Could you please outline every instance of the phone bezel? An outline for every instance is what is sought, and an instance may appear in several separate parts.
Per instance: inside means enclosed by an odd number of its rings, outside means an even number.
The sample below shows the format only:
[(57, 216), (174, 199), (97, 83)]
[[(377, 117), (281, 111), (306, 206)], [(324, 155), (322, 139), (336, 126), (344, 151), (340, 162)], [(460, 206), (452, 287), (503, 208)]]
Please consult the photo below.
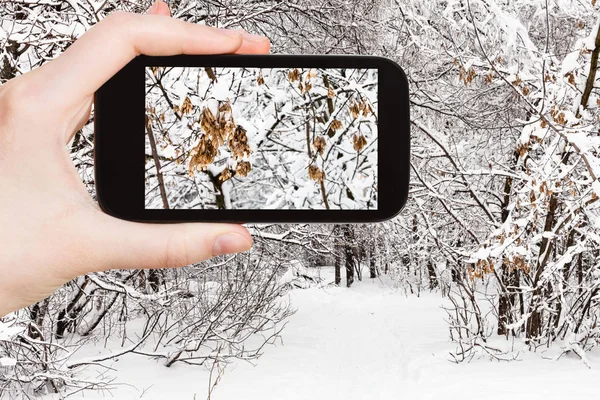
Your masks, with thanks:
[[(400, 212), (407, 200), (410, 174), (410, 126), (408, 82), (402, 68), (387, 58), (368, 56), (297, 55), (217, 55), (203, 56), (179, 55), (175, 56), (138, 56), (108, 81), (96, 92), (94, 112), (95, 130), (94, 140), (95, 178), (97, 198), (100, 206), (106, 213), (122, 219), (147, 222), (289, 222), (349, 223), (382, 221), (392, 218)], [(378, 208), (374, 210), (287, 210), (257, 209), (253, 210), (193, 209), (145, 209), (145, 202), (145, 70), (145, 66), (276, 68), (280, 67), (317, 68), (378, 68)]]

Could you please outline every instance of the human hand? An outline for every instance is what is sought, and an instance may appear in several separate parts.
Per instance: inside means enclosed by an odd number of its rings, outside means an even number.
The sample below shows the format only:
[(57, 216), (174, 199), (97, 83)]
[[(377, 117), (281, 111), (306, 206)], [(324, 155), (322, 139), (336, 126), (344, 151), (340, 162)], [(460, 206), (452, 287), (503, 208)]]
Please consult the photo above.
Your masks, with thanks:
[(100, 22), (67, 49), (61, 56), (37, 69), (11, 80), (0, 88), (0, 317), (47, 297), (63, 284), (82, 274), (111, 269), (180, 267), (218, 255), (248, 250), (252, 244), (251, 236), (243, 226), (230, 224), (191, 224), (155, 225), (123, 221), (104, 214), (88, 194), (67, 152), (66, 145), (89, 118), (94, 91), (138, 54), (155, 55), (242, 53), (269, 53), (270, 44), (267, 38), (240, 31), (223, 30), (179, 21), (170, 17), (168, 6), (159, 0), (152, 6), (147, 15), (115, 13)]

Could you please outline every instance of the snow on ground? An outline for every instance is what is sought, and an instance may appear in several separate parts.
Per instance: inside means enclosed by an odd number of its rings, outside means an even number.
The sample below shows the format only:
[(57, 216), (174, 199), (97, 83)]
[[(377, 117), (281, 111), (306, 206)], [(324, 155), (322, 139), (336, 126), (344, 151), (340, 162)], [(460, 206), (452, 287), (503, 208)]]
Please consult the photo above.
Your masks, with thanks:
[[(558, 361), (545, 359), (543, 354), (521, 353), (520, 361), (500, 362), (482, 358), (458, 365), (450, 362), (448, 353), (455, 347), (448, 339), (448, 329), (444, 321), (445, 312), (440, 308), (442, 301), (438, 293), (424, 293), (419, 298), (394, 289), (383, 281), (367, 279), (363, 282), (356, 282), (352, 288), (325, 287), (294, 290), (289, 294), (297, 312), (291, 319), (283, 334), (283, 343), (267, 347), (255, 366), (245, 362), (237, 362), (229, 366), (212, 395), (212, 400), (218, 400), (397, 399), (508, 399), (596, 399), (600, 398), (598, 383), (600, 379), (600, 353), (588, 354), (593, 369), (588, 369), (577, 357), (565, 356)], [(128, 383), (104, 395), (119, 399), (207, 399), (208, 370), (178, 364), (170, 368), (143, 357), (127, 355), (111, 366), (116, 369), (116, 382)], [(86, 392), (85, 399), (102, 398), (99, 393)], [(100, 345), (97, 349), (85, 349), (89, 353), (103, 353), (107, 351)], [(323, 272), (325, 280), (331, 279), (331, 269)]]

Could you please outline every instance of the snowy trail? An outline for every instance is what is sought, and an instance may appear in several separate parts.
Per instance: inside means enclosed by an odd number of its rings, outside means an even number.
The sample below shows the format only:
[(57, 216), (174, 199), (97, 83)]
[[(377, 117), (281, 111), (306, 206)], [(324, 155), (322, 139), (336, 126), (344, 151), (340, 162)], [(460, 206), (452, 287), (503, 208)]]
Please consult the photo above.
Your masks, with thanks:
[[(294, 399), (321, 398), (348, 399), (383, 398), (404, 392), (407, 379), (415, 383), (427, 378), (427, 373), (421, 368), (428, 364), (422, 359), (437, 349), (430, 347), (431, 343), (413, 343), (423, 330), (431, 332), (444, 332), (442, 313), (430, 301), (417, 304), (399, 293), (384, 293), (379, 284), (371, 281), (356, 285), (353, 289), (340, 288), (297, 290), (292, 293), (292, 302), (299, 309), (287, 327), (283, 346), (269, 348), (257, 368), (241, 364), (227, 373), (223, 386), (217, 389), (216, 398), (231, 399), (243, 397), (250, 398), (277, 398)], [(442, 349), (448, 345), (443, 337), (439, 343), (434, 343), (436, 348)]]
[[(298, 311), (290, 320), (283, 334), (283, 343), (266, 347), (256, 366), (241, 361), (229, 366), (212, 395), (212, 400), (395, 399), (493, 399), (600, 399), (600, 353), (589, 354), (589, 359), (595, 369), (588, 369), (577, 358), (565, 356), (559, 362), (543, 359), (540, 354), (525, 353), (520, 357), (524, 361), (500, 362), (478, 359), (458, 365), (449, 362), (449, 353), (455, 347), (449, 341), (439, 293), (425, 293), (417, 297), (387, 287), (381, 281), (366, 279), (349, 289), (342, 287), (299, 289), (290, 292), (292, 304)], [(128, 382), (111, 393), (116, 399), (207, 399), (207, 370), (177, 364), (169, 369), (146, 358), (127, 355), (111, 366), (117, 370), (116, 382)], [(101, 398), (99, 394), (87, 392), (85, 399)]]
[(483, 359), (457, 365), (450, 362), (448, 353), (453, 347), (449, 341), (439, 294), (424, 294), (419, 298), (387, 288), (378, 281), (366, 280), (355, 284), (351, 289), (339, 288), (296, 290), (292, 292), (292, 302), (298, 309), (285, 330), (284, 345), (268, 348), (256, 367), (240, 364), (228, 371), (214, 393), (214, 400), (248, 399), (462, 399), (503, 399), (509, 398), (546, 399), (572, 398), (579, 399), (600, 399), (596, 382), (600, 382), (600, 371), (588, 369), (577, 359), (563, 359), (560, 363), (542, 359), (537, 355), (527, 356), (527, 362), (493, 362)]

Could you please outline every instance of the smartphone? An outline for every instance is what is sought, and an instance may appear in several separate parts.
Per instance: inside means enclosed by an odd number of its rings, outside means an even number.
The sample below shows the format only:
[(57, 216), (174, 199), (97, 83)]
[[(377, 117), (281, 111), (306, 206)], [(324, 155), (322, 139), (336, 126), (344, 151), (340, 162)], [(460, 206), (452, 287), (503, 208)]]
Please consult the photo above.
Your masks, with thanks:
[(404, 73), (397, 64), (385, 58), (365, 56), (289, 55), (226, 55), (194, 56), (183, 55), (162, 57), (139, 56), (103, 85), (95, 94), (95, 182), (99, 204), (106, 213), (127, 220), (150, 222), (218, 221), (223, 222), (327, 222), (346, 223), (383, 221), (398, 214), (406, 202), (409, 182), (410, 132), (408, 83)]

